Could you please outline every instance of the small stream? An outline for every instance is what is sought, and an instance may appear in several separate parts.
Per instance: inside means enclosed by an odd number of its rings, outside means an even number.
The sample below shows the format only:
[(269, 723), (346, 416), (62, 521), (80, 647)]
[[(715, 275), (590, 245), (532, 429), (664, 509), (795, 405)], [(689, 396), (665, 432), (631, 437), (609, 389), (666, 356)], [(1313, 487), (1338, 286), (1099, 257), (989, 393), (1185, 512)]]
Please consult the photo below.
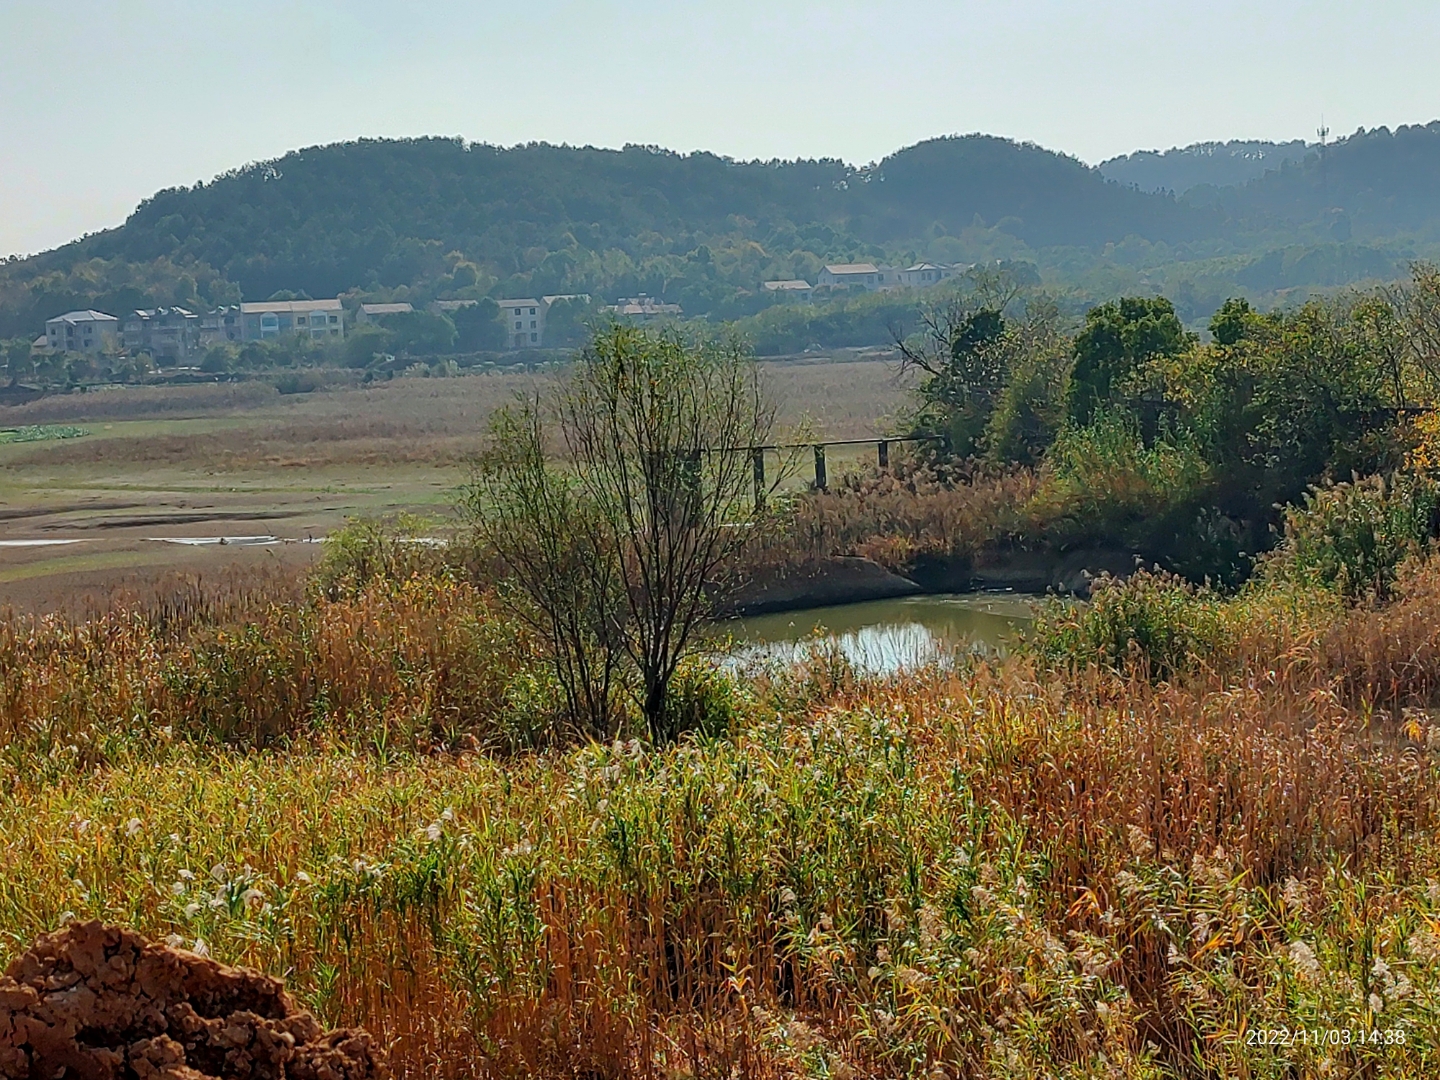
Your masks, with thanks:
[(728, 642), (728, 654), (737, 665), (784, 663), (802, 659), (817, 646), (836, 647), (860, 673), (884, 675), (945, 659), (960, 649), (1002, 654), (1034, 619), (1033, 605), (1039, 597), (1010, 593), (930, 595), (859, 603), (726, 620), (712, 628), (713, 635)]

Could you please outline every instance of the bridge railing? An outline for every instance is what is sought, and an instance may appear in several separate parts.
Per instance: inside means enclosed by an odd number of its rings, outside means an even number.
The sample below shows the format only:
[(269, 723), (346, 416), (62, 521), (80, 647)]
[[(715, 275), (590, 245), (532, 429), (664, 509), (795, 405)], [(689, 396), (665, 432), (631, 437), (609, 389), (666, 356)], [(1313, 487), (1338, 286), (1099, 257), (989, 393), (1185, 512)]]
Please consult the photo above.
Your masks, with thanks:
[(876, 445), (877, 451), (877, 465), (883, 469), (889, 467), (890, 447), (895, 444), (912, 443), (946, 443), (945, 436), (906, 436), (894, 437), (828, 440), (803, 443), (780, 443), (731, 448), (717, 452), (747, 453), (753, 464), (755, 502), (756, 508), (764, 506), (767, 493), (765, 456), (767, 452), (812, 449), (814, 457), (814, 485), (817, 490), (826, 490), (828, 485), (827, 448), (839, 446)]

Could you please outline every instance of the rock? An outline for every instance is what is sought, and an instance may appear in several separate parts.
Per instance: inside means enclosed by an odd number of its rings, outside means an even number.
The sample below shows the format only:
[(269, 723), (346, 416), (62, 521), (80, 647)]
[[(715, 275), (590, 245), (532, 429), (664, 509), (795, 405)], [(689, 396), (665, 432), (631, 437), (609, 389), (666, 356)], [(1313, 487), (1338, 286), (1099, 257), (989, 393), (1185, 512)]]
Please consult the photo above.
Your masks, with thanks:
[(377, 1080), (384, 1075), (383, 1055), (361, 1029), (323, 1032), (312, 1015), (296, 1007), (279, 980), (150, 941), (135, 932), (86, 921), (43, 936), (0, 977), (0, 1079), (17, 1080)]

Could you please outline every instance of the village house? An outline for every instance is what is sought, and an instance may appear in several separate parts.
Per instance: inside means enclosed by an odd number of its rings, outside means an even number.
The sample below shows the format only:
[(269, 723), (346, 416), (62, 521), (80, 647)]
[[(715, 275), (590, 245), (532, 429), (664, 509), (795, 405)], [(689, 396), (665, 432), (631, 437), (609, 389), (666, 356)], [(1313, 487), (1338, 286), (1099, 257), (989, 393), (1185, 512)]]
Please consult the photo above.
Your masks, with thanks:
[(882, 270), (874, 264), (868, 263), (828, 264), (823, 267), (819, 276), (818, 287), (829, 290), (840, 288), (874, 291), (880, 287)]
[(278, 301), (241, 304), (241, 341), (259, 341), (273, 339), (287, 333), (296, 333), (308, 336), (313, 340), (344, 340), (344, 316), (342, 302), (337, 299)]
[(107, 355), (118, 354), (121, 346), (120, 319), (100, 311), (88, 310), (72, 311), (46, 321), (45, 337), (49, 351)]
[(543, 343), (545, 315), (547, 306), (543, 301), (532, 298), (499, 299), (500, 312), (506, 328), (508, 346), (516, 349), (541, 347)]
[(665, 303), (642, 293), (641, 296), (619, 300), (616, 304), (605, 309), (618, 318), (628, 322), (645, 324), (660, 319), (677, 317), (682, 314), (681, 305)]
[(802, 279), (784, 279), (762, 282), (762, 288), (765, 292), (789, 299), (808, 300), (813, 297), (814, 289), (808, 282)]
[(362, 303), (357, 310), (355, 321), (357, 325), (364, 325), (380, 322), (385, 316), (414, 312), (413, 306), (407, 302), (398, 303)]
[(200, 317), (186, 309), (178, 306), (135, 310), (125, 317), (122, 324), (122, 336), (124, 347), (131, 354), (146, 352), (157, 361), (164, 359), (180, 364), (195, 358), (201, 349), (200, 330)]

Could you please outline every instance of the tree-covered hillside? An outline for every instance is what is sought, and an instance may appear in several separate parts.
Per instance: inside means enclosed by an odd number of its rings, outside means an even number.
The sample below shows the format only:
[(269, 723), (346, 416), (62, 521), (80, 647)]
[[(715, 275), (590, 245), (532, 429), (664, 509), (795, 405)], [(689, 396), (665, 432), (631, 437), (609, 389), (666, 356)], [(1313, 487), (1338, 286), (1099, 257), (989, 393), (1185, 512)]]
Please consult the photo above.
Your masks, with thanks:
[(123, 226), (7, 267), (0, 281), (0, 335), (27, 332), (54, 309), (73, 305), (124, 307), (143, 302), (215, 302), (294, 289), (316, 297), (350, 291), (419, 290), (424, 296), (580, 292), (609, 296), (646, 292), (679, 301), (692, 314), (743, 315), (761, 280), (772, 277), (814, 277), (823, 261), (916, 258), (929, 239), (979, 224), (999, 227), (1027, 245), (1098, 244), (1134, 233), (1172, 240), (1201, 216), (1165, 198), (1124, 190), (1075, 160), (1029, 146), (980, 136), (929, 141), (862, 170), (838, 161), (737, 162), (704, 153), (684, 155), (649, 147), (606, 150), (535, 145), (505, 149), (444, 139), (370, 140), (305, 150), (233, 171), (206, 184), (162, 191), (141, 205)]
[(1224, 142), (1202, 142), (1163, 151), (1138, 151), (1102, 162), (1098, 167), (1103, 175), (1122, 184), (1150, 192), (1168, 191), (1180, 195), (1200, 185), (1222, 187), (1242, 185), (1292, 161), (1302, 160), (1310, 149), (1303, 139), (1282, 143), (1252, 140), (1233, 140)]
[(160, 192), (142, 204), (124, 225), (37, 256), (0, 265), (0, 339), (38, 334), (44, 319), (69, 308), (123, 309), (171, 302), (195, 307), (289, 293), (425, 303), (434, 299), (582, 293), (604, 300), (645, 293), (682, 304), (687, 315), (727, 320), (757, 316), (772, 303), (759, 284), (771, 278), (815, 278), (825, 261), (1026, 262), (1076, 310), (1125, 292), (1166, 291), (1188, 322), (1204, 321), (1226, 296), (1244, 293), (1263, 306), (1295, 302), (1316, 289), (1399, 274), (1440, 242), (1440, 127), (1362, 132), (1238, 187), (1203, 185), (1182, 198), (1139, 190), (1069, 157), (1028, 144), (980, 135), (929, 140), (861, 168), (837, 160), (740, 162), (705, 153), (683, 155), (648, 146), (611, 150), (534, 145), (505, 149), (451, 139), (371, 140), (307, 149), (235, 170), (208, 183)]

